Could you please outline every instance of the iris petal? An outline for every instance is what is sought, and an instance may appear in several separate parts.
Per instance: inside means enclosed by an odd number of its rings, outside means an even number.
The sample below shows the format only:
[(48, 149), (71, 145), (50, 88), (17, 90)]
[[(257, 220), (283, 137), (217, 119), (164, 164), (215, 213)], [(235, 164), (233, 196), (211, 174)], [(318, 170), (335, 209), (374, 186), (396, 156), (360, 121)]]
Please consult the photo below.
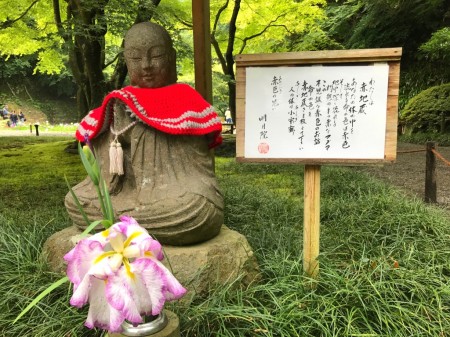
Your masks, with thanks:
[(121, 252), (123, 251), (124, 247), (124, 241), (121, 233), (113, 230), (111, 230), (110, 233), (109, 238), (109, 242), (114, 251), (122, 253)]
[(148, 307), (141, 308), (141, 310), (146, 312), (151, 311), (151, 315), (158, 315), (163, 308), (165, 302), (164, 289), (164, 276), (160, 269), (157, 265), (154, 260), (150, 259), (138, 259), (133, 262), (133, 267), (137, 276), (142, 284), (146, 291), (146, 295), (149, 299)]
[(174, 276), (161, 262), (157, 261), (155, 261), (156, 264), (161, 271), (165, 278), (165, 295), (167, 300), (173, 300), (181, 298), (187, 291), (179, 282)]
[(141, 249), (136, 245), (131, 245), (133, 246), (126, 247), (123, 252), (123, 256), (130, 259), (133, 258), (139, 257), (141, 254)]
[(111, 268), (112, 271), (115, 272), (121, 267), (123, 260), (123, 255), (121, 254), (115, 253), (117, 254), (112, 255), (109, 260), (109, 264)]
[(140, 297), (145, 297), (145, 293), (139, 292), (139, 288), (136, 285), (135, 274), (131, 274), (126, 271), (125, 268), (121, 268), (116, 275), (110, 278), (109, 279), (106, 289), (106, 295), (108, 302), (116, 309), (123, 313), (124, 317), (129, 321), (136, 324), (142, 322), (140, 303)]
[(97, 327), (114, 332), (121, 332), (121, 325), (124, 320), (124, 316), (123, 313), (111, 306), (108, 302), (105, 296), (106, 281), (93, 279), (89, 300), (90, 304), (87, 318), (85, 325), (89, 328)]
[(99, 255), (103, 253), (103, 249), (101, 243), (86, 239), (81, 241), (76, 245), (74, 249), (64, 256), (64, 259), (68, 262), (67, 273), (70, 281), (74, 284), (75, 288), (77, 287), (91, 268), (93, 264), (93, 262)]

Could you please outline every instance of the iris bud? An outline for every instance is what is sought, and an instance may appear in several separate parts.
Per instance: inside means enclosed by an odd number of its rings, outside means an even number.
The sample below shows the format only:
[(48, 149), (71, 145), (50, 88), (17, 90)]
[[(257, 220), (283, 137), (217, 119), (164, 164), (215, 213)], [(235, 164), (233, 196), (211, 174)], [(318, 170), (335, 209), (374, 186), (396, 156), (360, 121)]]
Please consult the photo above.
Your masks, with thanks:
[(82, 149), (87, 159), (91, 165), (95, 162), (95, 158), (93, 153), (88, 145), (84, 145)]

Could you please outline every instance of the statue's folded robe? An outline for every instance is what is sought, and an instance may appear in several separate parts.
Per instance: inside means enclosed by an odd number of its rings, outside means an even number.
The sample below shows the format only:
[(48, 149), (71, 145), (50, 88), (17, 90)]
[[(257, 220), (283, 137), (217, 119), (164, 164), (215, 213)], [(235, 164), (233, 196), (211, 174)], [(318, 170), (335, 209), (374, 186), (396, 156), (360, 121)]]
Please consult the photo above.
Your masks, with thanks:
[[(102, 104), (103, 118), (96, 108), (82, 121), (76, 135), (79, 140), (85, 140), (86, 135), (91, 140), (100, 164), (102, 175), (109, 184), (115, 214), (132, 216), (163, 244), (184, 245), (205, 241), (217, 235), (223, 223), (223, 200), (215, 177), (213, 164), (209, 148), (221, 143), (221, 138), (217, 125), (221, 127), (220, 119), (209, 104), (193, 89), (186, 85), (177, 84), (160, 89), (178, 86), (183, 87), (172, 92), (172, 98), (167, 97), (159, 102), (166, 102), (167, 106), (158, 110), (161, 115), (168, 108), (173, 100), (178, 117), (173, 112), (166, 117), (142, 110), (151, 107), (136, 95), (137, 91), (152, 92), (159, 89), (142, 89), (127, 87), (128, 93), (132, 92), (127, 101), (112, 96)], [(118, 176), (109, 174), (109, 148), (112, 136), (108, 129), (106, 121), (111, 121), (114, 115), (125, 116), (124, 126), (135, 118), (143, 122), (138, 123), (129, 130), (126, 138), (121, 140), (124, 153), (124, 176)], [(74, 187), (74, 191), (91, 220), (101, 219), (101, 212), (95, 188), (88, 177), (82, 182)], [(86, 226), (71, 195), (67, 194), (65, 199), (66, 207), (73, 221), (80, 227)], [(184, 114), (179, 106), (183, 101), (186, 107)], [(147, 120), (143, 121), (141, 116), (146, 116)], [(192, 93), (189, 101), (188, 91)], [(180, 128), (172, 127), (179, 124)], [(159, 127), (154, 126), (157, 121)]]

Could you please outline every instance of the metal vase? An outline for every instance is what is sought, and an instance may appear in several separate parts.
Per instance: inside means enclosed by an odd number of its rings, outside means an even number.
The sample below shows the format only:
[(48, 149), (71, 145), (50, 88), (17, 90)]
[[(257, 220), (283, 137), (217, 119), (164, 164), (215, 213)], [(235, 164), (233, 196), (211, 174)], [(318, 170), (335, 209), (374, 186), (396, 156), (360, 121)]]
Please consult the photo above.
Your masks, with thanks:
[(126, 321), (121, 324), (123, 330), (122, 333), (123, 335), (133, 337), (145, 337), (150, 336), (157, 333), (162, 330), (166, 327), (168, 323), (168, 319), (163, 310), (159, 315), (155, 316), (148, 316), (144, 317), (144, 322), (134, 326)]

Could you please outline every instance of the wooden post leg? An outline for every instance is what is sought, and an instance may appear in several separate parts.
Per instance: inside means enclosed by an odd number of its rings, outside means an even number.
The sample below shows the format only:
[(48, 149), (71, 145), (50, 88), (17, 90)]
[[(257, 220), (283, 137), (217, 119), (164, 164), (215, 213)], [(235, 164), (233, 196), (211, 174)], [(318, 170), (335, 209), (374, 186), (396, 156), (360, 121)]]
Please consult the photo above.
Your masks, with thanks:
[(426, 142), (426, 166), (425, 189), (425, 196), (424, 200), (428, 203), (437, 203), (437, 190), (436, 175), (437, 177), (436, 170), (436, 157), (432, 150), (436, 149), (436, 144), (433, 142)]
[(203, 97), (207, 101), (211, 104), (213, 103), (212, 84), (212, 72), (210, 26), (210, 0), (192, 0), (192, 7), (193, 31), (194, 53), (195, 77), (195, 88)]
[(319, 252), (320, 230), (320, 166), (316, 165), (306, 165), (304, 175), (304, 217), (303, 240), (303, 267), (305, 272), (310, 276), (314, 278), (318, 277), (319, 267), (318, 258)]

